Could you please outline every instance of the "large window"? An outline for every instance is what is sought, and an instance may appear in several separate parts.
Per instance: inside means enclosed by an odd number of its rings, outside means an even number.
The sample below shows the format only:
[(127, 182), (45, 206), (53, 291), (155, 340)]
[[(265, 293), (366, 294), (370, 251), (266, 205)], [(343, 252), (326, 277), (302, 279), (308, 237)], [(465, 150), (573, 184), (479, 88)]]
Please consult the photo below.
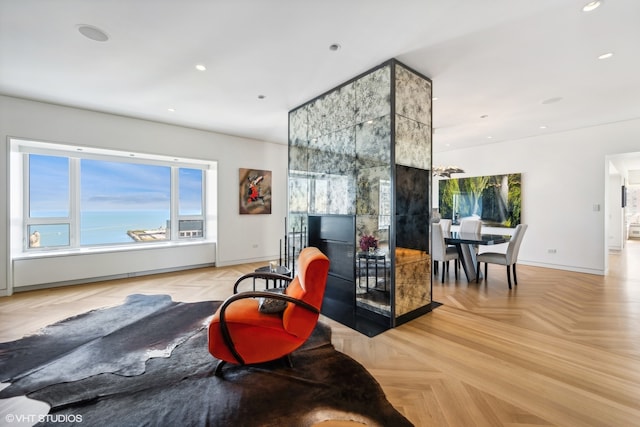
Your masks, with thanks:
[(170, 229), (171, 205), (171, 167), (164, 166), (85, 159), (80, 159), (80, 246), (142, 241), (165, 240), (171, 236), (166, 233)]
[(187, 163), (173, 159), (151, 158), (128, 153), (100, 152), (76, 148), (77, 153), (54, 145), (48, 146), (27, 144), (20, 147), (23, 166), (23, 188), (25, 249), (37, 251), (52, 249), (140, 243), (206, 238), (206, 163)]

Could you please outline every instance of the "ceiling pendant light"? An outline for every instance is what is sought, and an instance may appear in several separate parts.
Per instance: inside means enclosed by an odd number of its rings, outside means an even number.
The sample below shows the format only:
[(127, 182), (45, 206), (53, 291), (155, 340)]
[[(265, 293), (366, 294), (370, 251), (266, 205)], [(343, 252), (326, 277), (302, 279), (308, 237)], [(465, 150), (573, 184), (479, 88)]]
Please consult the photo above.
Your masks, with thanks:
[(438, 166), (433, 169), (433, 175), (441, 177), (450, 178), (451, 174), (458, 173), (462, 173), (466, 172), (462, 169), (456, 166)]

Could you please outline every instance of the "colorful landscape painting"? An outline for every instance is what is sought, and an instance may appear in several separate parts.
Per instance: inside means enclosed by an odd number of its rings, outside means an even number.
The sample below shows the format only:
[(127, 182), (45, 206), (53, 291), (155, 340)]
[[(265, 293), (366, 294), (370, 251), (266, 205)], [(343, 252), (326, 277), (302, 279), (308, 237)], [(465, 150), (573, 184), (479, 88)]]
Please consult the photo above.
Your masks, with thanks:
[(455, 225), (463, 218), (470, 217), (480, 218), (485, 226), (505, 227), (512, 228), (521, 223), (521, 173), (511, 174), (448, 179), (439, 181), (439, 210), (442, 218), (452, 219)]

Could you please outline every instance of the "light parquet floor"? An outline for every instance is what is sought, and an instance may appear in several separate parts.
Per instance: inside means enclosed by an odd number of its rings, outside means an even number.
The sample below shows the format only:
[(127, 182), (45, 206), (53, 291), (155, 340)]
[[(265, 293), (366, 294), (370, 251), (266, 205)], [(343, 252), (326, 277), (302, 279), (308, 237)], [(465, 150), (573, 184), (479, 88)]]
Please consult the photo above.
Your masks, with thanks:
[[(391, 403), (417, 426), (617, 426), (640, 426), (640, 242), (630, 241), (624, 252), (610, 256), (610, 275), (600, 276), (526, 266), (518, 266), (519, 286), (510, 291), (507, 286), (505, 267), (489, 266), (489, 279), (478, 284), (454, 280), (452, 271), (444, 285), (434, 277), (434, 300), (444, 304), (431, 313), (371, 339), (324, 317), (333, 330), (333, 341), (336, 348), (363, 364), (381, 385)], [(213, 268), (21, 293), (0, 300), (0, 342), (17, 339), (55, 321), (95, 308), (119, 304), (131, 293), (171, 294), (174, 300), (191, 302), (208, 299), (224, 299), (238, 276), (259, 266), (248, 265)]]

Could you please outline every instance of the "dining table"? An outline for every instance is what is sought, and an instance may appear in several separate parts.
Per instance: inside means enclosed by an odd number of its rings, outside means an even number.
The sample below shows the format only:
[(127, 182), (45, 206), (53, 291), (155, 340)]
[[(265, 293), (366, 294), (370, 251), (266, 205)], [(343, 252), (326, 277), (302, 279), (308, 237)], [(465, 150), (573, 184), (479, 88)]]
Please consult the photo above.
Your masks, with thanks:
[(481, 273), (477, 269), (476, 248), (481, 245), (493, 245), (505, 243), (509, 241), (511, 236), (507, 235), (463, 232), (451, 231), (449, 233), (445, 233), (444, 238), (446, 244), (453, 245), (457, 248), (459, 259), (462, 265), (466, 277), (469, 282), (476, 281), (477, 276)]

